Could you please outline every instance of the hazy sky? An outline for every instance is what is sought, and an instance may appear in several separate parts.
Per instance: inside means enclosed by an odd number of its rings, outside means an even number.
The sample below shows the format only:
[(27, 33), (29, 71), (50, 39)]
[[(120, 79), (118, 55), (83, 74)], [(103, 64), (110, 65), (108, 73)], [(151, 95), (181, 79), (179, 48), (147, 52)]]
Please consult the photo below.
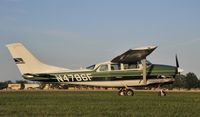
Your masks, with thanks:
[(15, 0), (0, 0), (0, 81), (10, 80), (14, 81), (23, 79), (22, 78), (5, 45), (9, 43), (20, 42), (24, 44), (33, 54), (43, 62), (53, 65), (75, 69), (88, 66), (92, 64), (110, 60), (118, 55), (131, 48), (149, 45), (156, 45), (159, 47), (147, 58), (153, 63), (175, 65), (175, 54), (178, 54), (180, 65), (186, 72), (193, 72), (197, 75), (200, 76), (200, 9), (200, 0), (97, 0)]

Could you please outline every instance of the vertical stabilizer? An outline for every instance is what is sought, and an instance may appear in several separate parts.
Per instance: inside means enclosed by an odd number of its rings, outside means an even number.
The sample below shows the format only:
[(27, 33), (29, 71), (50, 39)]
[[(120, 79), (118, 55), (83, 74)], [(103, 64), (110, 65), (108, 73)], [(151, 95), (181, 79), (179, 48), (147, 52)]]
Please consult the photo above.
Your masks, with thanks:
[(41, 62), (30, 53), (21, 43), (12, 43), (14, 44), (10, 44), (6, 45), (8, 48), (14, 60), (22, 75), (26, 73), (46, 73), (57, 72), (65, 70), (69, 70), (68, 69), (56, 67), (54, 66), (47, 65)]

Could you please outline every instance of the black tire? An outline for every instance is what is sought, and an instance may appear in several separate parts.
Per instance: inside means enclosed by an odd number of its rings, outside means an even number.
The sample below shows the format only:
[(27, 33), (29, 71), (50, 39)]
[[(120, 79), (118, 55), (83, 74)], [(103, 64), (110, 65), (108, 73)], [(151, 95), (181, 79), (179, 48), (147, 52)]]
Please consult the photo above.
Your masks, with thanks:
[(159, 90), (158, 96), (166, 96), (166, 92), (162, 90), (160, 92)]
[(122, 90), (121, 89), (118, 93), (119, 96), (124, 96), (124, 91)]
[(131, 89), (127, 89), (125, 93), (126, 96), (133, 96), (134, 95), (134, 91)]

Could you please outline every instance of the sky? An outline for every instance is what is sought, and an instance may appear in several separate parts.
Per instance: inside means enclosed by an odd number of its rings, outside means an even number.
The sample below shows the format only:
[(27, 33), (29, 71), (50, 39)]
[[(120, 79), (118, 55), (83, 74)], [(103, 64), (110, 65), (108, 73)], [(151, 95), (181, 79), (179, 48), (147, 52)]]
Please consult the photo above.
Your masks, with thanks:
[(153, 63), (158, 64), (175, 65), (175, 54), (178, 55), (180, 67), (184, 69), (184, 73), (193, 72), (199, 77), (200, 75), (200, 51), (200, 0), (0, 0), (0, 81), (14, 80), (23, 80), (5, 45), (11, 43), (19, 42), (24, 44), (26, 48), (28, 48), (31, 53), (44, 63), (71, 69), (78, 69), (81, 67), (86, 67), (93, 64), (110, 60), (131, 48), (152, 45), (157, 45), (158, 47), (147, 59)]

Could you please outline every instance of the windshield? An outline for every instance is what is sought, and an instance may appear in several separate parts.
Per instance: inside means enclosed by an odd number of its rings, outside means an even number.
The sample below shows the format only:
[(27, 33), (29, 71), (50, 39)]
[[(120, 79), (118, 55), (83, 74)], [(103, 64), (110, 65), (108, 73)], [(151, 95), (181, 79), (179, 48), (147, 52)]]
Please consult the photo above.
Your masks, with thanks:
[(151, 62), (147, 60), (147, 64), (146, 62), (147, 66), (149, 66), (153, 64)]
[(95, 65), (90, 65), (92, 66), (86, 67), (86, 69), (93, 70), (95, 67)]
[[(149, 61), (147, 60), (146, 60), (146, 65), (149, 66), (153, 64)], [(142, 61), (138, 61), (138, 64), (142, 64)]]

